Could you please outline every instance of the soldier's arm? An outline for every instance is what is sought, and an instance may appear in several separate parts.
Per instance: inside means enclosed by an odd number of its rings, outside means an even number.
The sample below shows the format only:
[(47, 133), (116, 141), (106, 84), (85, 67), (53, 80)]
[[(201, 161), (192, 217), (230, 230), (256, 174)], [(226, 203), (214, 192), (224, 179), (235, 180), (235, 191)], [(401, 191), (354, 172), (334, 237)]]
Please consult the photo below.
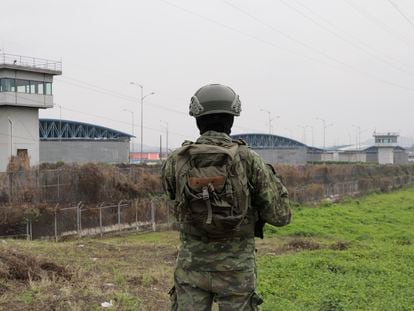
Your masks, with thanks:
[(163, 164), (161, 170), (161, 177), (162, 183), (164, 190), (168, 195), (171, 200), (175, 200), (176, 192), (175, 166), (176, 159), (175, 158), (175, 154), (171, 154), (168, 158)]
[(252, 205), (256, 207), (259, 213), (260, 220), (275, 226), (283, 226), (289, 224), (291, 219), (291, 212), (287, 189), (283, 184), (278, 176), (263, 161), (256, 153), (251, 153), (253, 154), (251, 166), (252, 198)]

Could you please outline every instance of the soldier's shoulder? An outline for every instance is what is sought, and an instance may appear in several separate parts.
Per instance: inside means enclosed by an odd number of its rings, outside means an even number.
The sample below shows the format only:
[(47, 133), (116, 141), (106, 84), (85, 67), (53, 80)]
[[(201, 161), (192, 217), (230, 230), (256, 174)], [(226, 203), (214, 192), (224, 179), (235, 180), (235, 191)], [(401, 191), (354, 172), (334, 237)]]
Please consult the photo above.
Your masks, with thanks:
[(177, 158), (177, 153), (178, 153), (180, 148), (173, 150), (169, 155), (165, 161), (163, 162), (162, 167), (162, 171), (164, 171), (167, 169), (171, 169), (175, 167), (175, 165)]
[(240, 145), (240, 149), (239, 147), (241, 157), (249, 162), (262, 163), (264, 163), (262, 158), (261, 157), (257, 152), (253, 150), (246, 144), (244, 145)]

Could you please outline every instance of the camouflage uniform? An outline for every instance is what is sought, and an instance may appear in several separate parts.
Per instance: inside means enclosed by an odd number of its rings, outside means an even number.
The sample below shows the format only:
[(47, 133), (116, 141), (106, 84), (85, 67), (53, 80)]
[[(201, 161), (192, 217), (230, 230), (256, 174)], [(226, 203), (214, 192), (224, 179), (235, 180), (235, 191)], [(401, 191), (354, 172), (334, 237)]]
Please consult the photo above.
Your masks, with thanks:
[[(256, 310), (262, 299), (255, 293), (256, 283), (256, 270), (255, 243), (253, 234), (248, 238), (230, 238), (217, 241), (213, 240), (204, 240), (180, 231), (181, 246), (178, 254), (174, 280), (175, 286), (170, 292), (172, 303), (172, 310), (211, 310), (211, 306), (214, 300), (219, 306), (220, 310)], [(262, 221), (277, 226), (282, 226), (288, 224), (291, 217), (286, 189), (280, 181), (263, 161), (258, 154), (249, 149), (242, 159), (251, 189), (252, 208), (256, 210)], [(163, 185), (171, 200), (176, 200), (176, 185), (175, 166), (177, 153), (173, 152), (162, 167), (162, 177)], [(197, 143), (217, 145), (232, 142), (231, 138), (226, 134), (213, 131), (208, 131), (199, 137)]]

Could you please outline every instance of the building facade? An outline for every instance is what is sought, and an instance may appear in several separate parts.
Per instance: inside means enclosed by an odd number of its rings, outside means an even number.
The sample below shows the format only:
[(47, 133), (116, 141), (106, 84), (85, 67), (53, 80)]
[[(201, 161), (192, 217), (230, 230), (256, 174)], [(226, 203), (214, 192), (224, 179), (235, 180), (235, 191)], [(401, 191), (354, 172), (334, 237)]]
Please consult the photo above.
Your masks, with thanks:
[(6, 171), (8, 163), (14, 156), (28, 161), (28, 165), (35, 165), (39, 164), (39, 122), (38, 118), (39, 114), (39, 109), (53, 108), (53, 76), (61, 74), (62, 66), (61, 62), (37, 58), (2, 53), (0, 56), (0, 171)]
[(243, 139), (249, 146), (252, 149), (256, 152), (263, 158), (265, 162), (272, 164), (303, 165), (310, 161), (317, 161), (320, 159), (322, 150), (308, 146), (302, 143), (292, 139), (278, 135), (254, 133), (255, 134), (242, 134), (232, 135), (232, 139)]
[(60, 161), (66, 163), (77, 163), (81, 164), (88, 163), (128, 163), (129, 159), (130, 143), (131, 135), (116, 130), (101, 126), (82, 122), (56, 119), (40, 119), (38, 125), (38, 130), (40, 138), (40, 163), (54, 163)]

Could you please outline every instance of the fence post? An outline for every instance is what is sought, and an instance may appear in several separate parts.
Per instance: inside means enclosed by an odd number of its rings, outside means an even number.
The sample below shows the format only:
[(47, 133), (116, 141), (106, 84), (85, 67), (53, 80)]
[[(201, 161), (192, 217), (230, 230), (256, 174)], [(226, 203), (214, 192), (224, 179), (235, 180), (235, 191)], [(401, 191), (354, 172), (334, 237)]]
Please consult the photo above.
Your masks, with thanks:
[(165, 202), (165, 206), (167, 215), (167, 221), (168, 227), (169, 229), (170, 221), (170, 209), (169, 202), (166, 198)]
[(121, 231), (120, 220), (121, 222), (121, 205), (122, 201), (123, 200), (119, 201), (118, 206), (118, 216), (117, 214), (118, 218), (118, 230)]
[(152, 228), (155, 233), (156, 230), (155, 213), (155, 208), (154, 201), (155, 200), (151, 199), (151, 218)]
[(33, 240), (33, 236), (32, 225), (32, 221), (30, 216), (29, 219), (29, 227), (30, 237), (30, 241)]
[(139, 229), (138, 224), (138, 199), (135, 199), (135, 217), (136, 231), (140, 230)]
[(104, 204), (100, 204), (98, 205), (99, 209), (99, 220), (100, 230), (100, 234), (101, 238), (103, 237), (103, 233), (102, 220), (102, 205)]
[(81, 222), (81, 214), (82, 202), (79, 202), (77, 206), (77, 226), (78, 236), (80, 239), (81, 235), (81, 229), (82, 231)]
[(30, 240), (30, 228), (29, 221), (30, 217), (28, 218), (26, 218), (26, 239), (29, 240)]
[(58, 237), (57, 220), (57, 208), (59, 204), (58, 202), (55, 206), (54, 211), (54, 230), (55, 238), (55, 242), (58, 242)]
[(60, 200), (60, 176), (61, 170), (58, 170), (58, 175), (57, 188), (57, 192), (58, 200)]

